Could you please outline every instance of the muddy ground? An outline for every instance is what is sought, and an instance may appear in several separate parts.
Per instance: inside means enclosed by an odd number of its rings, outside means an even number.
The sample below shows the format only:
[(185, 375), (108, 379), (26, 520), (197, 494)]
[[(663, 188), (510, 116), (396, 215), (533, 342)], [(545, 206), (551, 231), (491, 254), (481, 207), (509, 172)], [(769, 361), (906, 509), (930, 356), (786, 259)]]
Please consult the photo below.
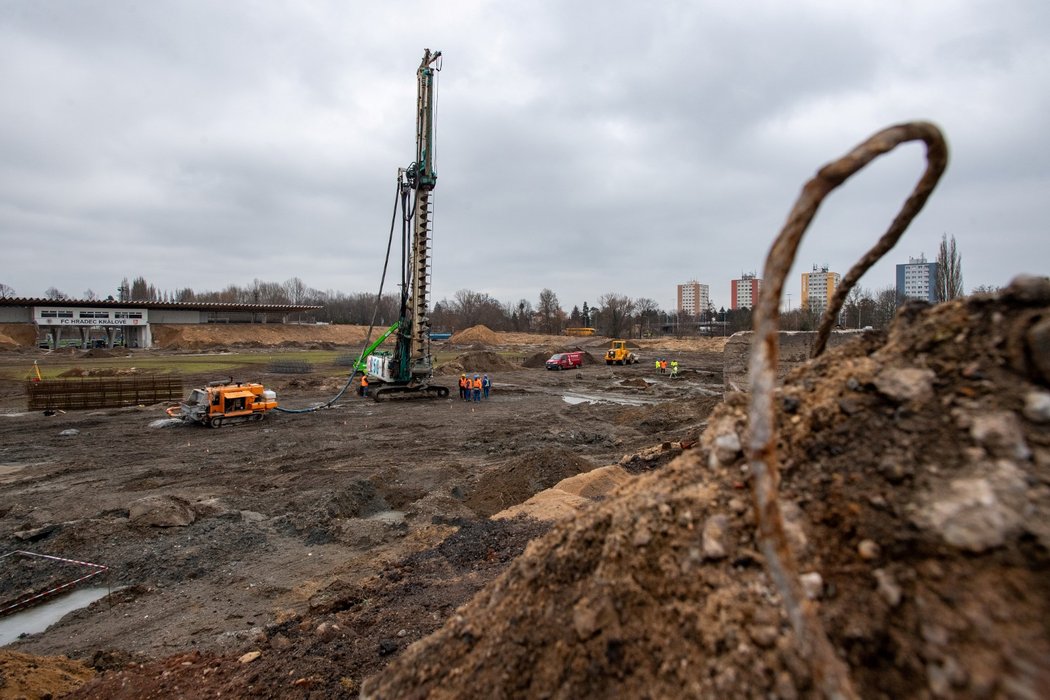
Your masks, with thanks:
[[(213, 430), (167, 422), (160, 406), (43, 415), (25, 412), (20, 384), (0, 384), (0, 541), (4, 551), (22, 550), (104, 564), (114, 594), (9, 647), (22, 653), (68, 656), (119, 678), (129, 697), (145, 696), (166, 668), (202, 665), (212, 669), (215, 688), (236, 695), (354, 696), (363, 677), (380, 670), (414, 641), (434, 631), (550, 525), (530, 519), (488, 520), (488, 516), (579, 472), (615, 462), (657, 443), (696, 440), (722, 393), (720, 352), (674, 352), (687, 370), (677, 381), (657, 374), (648, 362), (627, 368), (592, 364), (568, 373), (515, 367), (494, 372), (492, 397), (476, 405), (453, 399), (378, 404), (349, 393), (331, 409), (309, 414), (274, 414), (262, 422)], [(260, 381), (276, 390), (284, 407), (304, 407), (331, 397), (342, 384), (342, 375), (335, 370), (299, 376), (254, 374), (236, 379)], [(43, 566), (16, 558), (6, 560), (0, 583), (0, 601), (71, 577), (68, 565)], [(146, 497), (161, 497), (179, 525), (161, 528), (139, 513)], [(113, 697), (113, 685), (82, 688), (82, 696)], [(31, 352), (0, 354), (0, 362), (25, 363)], [(262, 660), (238, 663), (238, 657), (258, 650)], [(660, 461), (634, 465), (635, 472), (660, 467)], [(455, 375), (438, 376), (456, 394)], [(187, 387), (215, 378), (187, 377)], [(166, 688), (166, 696), (195, 692)]]

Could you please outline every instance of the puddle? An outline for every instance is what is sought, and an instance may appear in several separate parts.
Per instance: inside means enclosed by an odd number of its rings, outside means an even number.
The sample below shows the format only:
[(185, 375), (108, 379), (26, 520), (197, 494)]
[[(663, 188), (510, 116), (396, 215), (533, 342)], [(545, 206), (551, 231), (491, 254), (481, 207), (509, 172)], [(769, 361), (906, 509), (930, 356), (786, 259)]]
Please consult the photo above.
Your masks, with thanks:
[(394, 510), (387, 510), (375, 513), (365, 518), (368, 520), (379, 521), (388, 524), (396, 525), (404, 522), (406, 512)]
[(85, 607), (107, 595), (111, 590), (104, 587), (89, 587), (76, 590), (46, 602), (0, 619), (0, 646), (4, 646), (16, 640), (23, 634), (33, 634), (41, 632), (70, 612)]
[(567, 393), (562, 396), (563, 401), (571, 405), (603, 403), (610, 403), (631, 406), (637, 406), (650, 405), (656, 402), (651, 400), (617, 396), (605, 396), (577, 393)]

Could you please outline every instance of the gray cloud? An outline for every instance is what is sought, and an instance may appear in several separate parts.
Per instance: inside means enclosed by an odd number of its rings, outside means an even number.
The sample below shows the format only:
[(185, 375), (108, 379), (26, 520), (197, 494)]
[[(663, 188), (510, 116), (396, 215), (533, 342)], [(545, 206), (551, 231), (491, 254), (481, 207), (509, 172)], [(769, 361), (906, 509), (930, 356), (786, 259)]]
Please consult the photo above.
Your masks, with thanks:
[[(445, 52), (439, 84), (434, 289), (437, 299), (468, 287), (510, 302), (551, 287), (568, 308), (613, 291), (673, 306), (675, 284), (695, 278), (710, 284), (715, 304), (728, 304), (729, 279), (757, 270), (802, 183), (819, 168), (882, 126), (909, 119), (928, 118), (943, 126), (952, 147), (952, 164), (929, 205), (894, 252), (861, 282), (871, 288), (892, 284), (893, 264), (921, 252), (933, 257), (942, 232), (957, 237), (967, 285), (1002, 284), (1019, 271), (1046, 273), (1050, 246), (1040, 226), (1047, 220), (1048, 144), (1042, 128), (1049, 101), (1050, 41), (1044, 35), (1050, 9), (1035, 1), (996, 5), (975, 0), (946, 6), (909, 3), (563, 3), (551, 1), (519, 5), (490, 2), (357, 7), (334, 2), (274, 6), (243, 2), (37, 2), (0, 5), (0, 91), (0, 243), (4, 251), (0, 280), (28, 296), (54, 285), (70, 293), (109, 290), (123, 277), (142, 274), (161, 288), (216, 289), (258, 278), (280, 281), (296, 275), (319, 289), (374, 290), (382, 267), (397, 167), (409, 164), (414, 150), (414, 73), (424, 46)], [(827, 201), (802, 247), (798, 271), (823, 262), (843, 273), (889, 222), (923, 167), (921, 148), (908, 146), (875, 163)]]

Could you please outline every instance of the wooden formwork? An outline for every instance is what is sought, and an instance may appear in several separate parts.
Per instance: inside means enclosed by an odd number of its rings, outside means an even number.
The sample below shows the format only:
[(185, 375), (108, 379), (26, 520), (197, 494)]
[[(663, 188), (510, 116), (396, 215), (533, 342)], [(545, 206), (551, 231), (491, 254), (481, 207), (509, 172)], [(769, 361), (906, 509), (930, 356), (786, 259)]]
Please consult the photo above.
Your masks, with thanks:
[(166, 376), (143, 376), (139, 377), (116, 377), (49, 380), (26, 383), (29, 410), (40, 410), (57, 409), (68, 410), (134, 406), (182, 400), (183, 394), (181, 378)]

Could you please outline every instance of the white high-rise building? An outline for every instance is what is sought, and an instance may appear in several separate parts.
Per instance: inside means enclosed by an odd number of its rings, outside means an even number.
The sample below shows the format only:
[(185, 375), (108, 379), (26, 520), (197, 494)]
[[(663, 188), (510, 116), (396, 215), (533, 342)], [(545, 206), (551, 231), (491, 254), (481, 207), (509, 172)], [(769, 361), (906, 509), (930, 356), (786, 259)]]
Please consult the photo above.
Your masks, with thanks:
[(709, 310), (711, 306), (710, 300), (709, 285), (700, 283), (695, 280), (677, 286), (677, 312), (692, 316), (697, 316), (702, 312)]

